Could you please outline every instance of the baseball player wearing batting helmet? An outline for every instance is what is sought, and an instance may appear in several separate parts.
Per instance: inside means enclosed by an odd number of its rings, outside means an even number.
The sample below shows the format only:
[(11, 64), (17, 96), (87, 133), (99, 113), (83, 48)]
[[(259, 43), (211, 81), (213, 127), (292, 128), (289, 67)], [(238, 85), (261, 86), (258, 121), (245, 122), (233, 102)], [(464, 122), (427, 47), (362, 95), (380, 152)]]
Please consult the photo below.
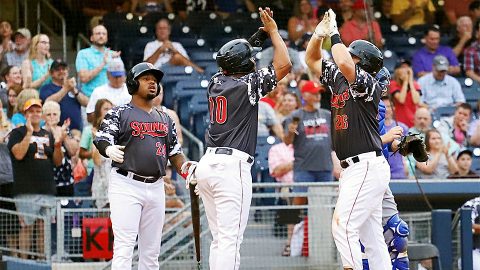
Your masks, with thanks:
[[(316, 28), (313, 37), (307, 46), (306, 57), (306, 62), (312, 72), (320, 78), (320, 82), (332, 92), (331, 106), (333, 126), (332, 131), (332, 138), (334, 149), (344, 169), (340, 176), (340, 183), (339, 194), (332, 221), (332, 231), (337, 248), (341, 256), (343, 269), (363, 269), (361, 249), (359, 239), (364, 244), (369, 263), (370, 269), (375, 270), (393, 269), (386, 244), (384, 240), (382, 224), (382, 199), (387, 190), (390, 177), (390, 170), (389, 165), (382, 153), (382, 143), (378, 128), (377, 114), (379, 101), (384, 91), (374, 76), (383, 67), (383, 56), (380, 50), (369, 42), (360, 40), (353, 42), (349, 48), (342, 43), (336, 23), (334, 11), (329, 10)], [(327, 35), (331, 37), (334, 63), (322, 59), (321, 50), (323, 40)]]
[[(409, 229), (407, 223), (400, 218), (395, 199), (389, 187), (382, 200), (382, 217), (383, 233), (386, 245), (387, 245), (392, 263), (392, 270), (409, 270), (409, 262), (407, 252)], [(379, 133), (381, 136), (383, 147), (382, 152), (386, 159), (389, 160), (389, 149), (392, 153), (397, 149), (400, 142), (399, 140), (403, 134), (403, 129), (398, 126), (392, 128), (387, 132), (385, 124), (386, 104), (382, 101), (389, 98), (385, 94), (379, 102), (378, 118), (379, 126)], [(383, 90), (388, 88), (390, 79), (390, 75), (387, 69), (384, 67), (377, 73), (376, 78)], [(370, 270), (368, 260), (365, 256), (363, 259), (363, 270)], [(364, 254), (364, 248), (362, 244), (362, 251)]]
[(133, 252), (136, 240), (138, 235), (139, 263), (139, 269), (154, 270), (160, 269), (158, 260), (165, 214), (165, 197), (163, 177), (166, 171), (167, 158), (179, 173), (185, 161), (181, 146), (178, 141), (174, 122), (166, 113), (153, 109), (152, 100), (160, 93), (159, 85), (164, 73), (149, 63), (141, 63), (134, 66), (127, 74), (127, 88), (132, 97), (131, 103), (115, 107), (107, 113), (96, 135), (94, 142), (100, 153), (107, 158), (112, 159), (112, 167), (108, 193), (114, 237), (114, 251), (112, 263), (112, 269), (131, 269)]
[(205, 209), (209, 225), (213, 238), (210, 249), (209, 265), (211, 270), (240, 269), (240, 247), (248, 219), (252, 195), (252, 187), (251, 168), (256, 149), (256, 144), (258, 120), (258, 103), (260, 98), (276, 87), (278, 81), (285, 77), (291, 69), (291, 64), (286, 46), (279, 34), (276, 23), (273, 19), (273, 12), (268, 8), (264, 9), (258, 8), (263, 25), (262, 30), (270, 36), (274, 49), (274, 56), (273, 65), (255, 71), (255, 64), (253, 59), (255, 51), (247, 40), (239, 39), (228, 42), (220, 49), (217, 55), (217, 61), (220, 71), (211, 78), (207, 91), (207, 97), (209, 101), (210, 123), (206, 136), (207, 152), (196, 165), (192, 161), (189, 168), (196, 166), (194, 175)]

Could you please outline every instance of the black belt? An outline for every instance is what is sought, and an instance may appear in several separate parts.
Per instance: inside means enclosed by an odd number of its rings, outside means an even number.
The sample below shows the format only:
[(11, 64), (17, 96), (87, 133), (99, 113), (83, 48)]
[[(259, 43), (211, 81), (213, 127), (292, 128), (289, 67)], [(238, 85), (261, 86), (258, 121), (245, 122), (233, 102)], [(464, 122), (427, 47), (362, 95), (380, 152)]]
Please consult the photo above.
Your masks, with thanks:
[[(345, 169), (349, 167), (351, 165), (345, 160), (344, 160), (340, 161), (340, 163), (341, 167)], [(360, 158), (357, 156), (352, 157), (351, 159), (353, 163), (357, 163), (360, 162)], [(377, 157), (378, 157), (382, 155), (382, 151), (375, 151)]]
[[(219, 154), (232, 155), (233, 153), (233, 149), (229, 148), (216, 148), (215, 150), (215, 154)], [(253, 163), (253, 158), (249, 156), (247, 160), (248, 163)]]
[[(146, 183), (154, 183), (159, 179), (156, 177), (146, 177), (138, 175), (134, 173), (132, 173), (132, 177), (130, 177), (134, 180)], [(121, 175), (128, 177), (128, 174), (129, 172), (122, 169), (118, 168), (116, 172)]]

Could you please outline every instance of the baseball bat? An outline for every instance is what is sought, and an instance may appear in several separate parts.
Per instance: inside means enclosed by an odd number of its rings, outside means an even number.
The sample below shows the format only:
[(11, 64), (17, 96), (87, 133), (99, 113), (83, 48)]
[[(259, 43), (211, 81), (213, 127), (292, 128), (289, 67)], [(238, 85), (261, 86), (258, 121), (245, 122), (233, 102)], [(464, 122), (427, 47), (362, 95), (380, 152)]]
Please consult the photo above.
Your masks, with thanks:
[(197, 269), (200, 270), (201, 264), (200, 241), (200, 216), (199, 203), (199, 199), (198, 195), (195, 194), (196, 183), (190, 183), (189, 186), (191, 204), (192, 226), (193, 226), (194, 240), (196, 256), (197, 265)]

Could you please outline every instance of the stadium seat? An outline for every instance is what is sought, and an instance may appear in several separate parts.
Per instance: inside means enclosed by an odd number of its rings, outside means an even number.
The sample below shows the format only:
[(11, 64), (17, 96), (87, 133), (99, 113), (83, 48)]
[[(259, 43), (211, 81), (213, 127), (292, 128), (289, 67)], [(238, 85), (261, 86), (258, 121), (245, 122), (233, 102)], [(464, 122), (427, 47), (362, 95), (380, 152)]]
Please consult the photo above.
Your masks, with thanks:
[(433, 112), (432, 117), (433, 119), (431, 120), (439, 120), (443, 117), (447, 117), (452, 116), (455, 112), (456, 107), (454, 106), (445, 106), (443, 107), (439, 107)]
[(195, 96), (199, 96), (203, 98), (206, 103), (206, 87), (202, 86), (201, 82), (207, 78), (203, 78), (204, 79), (182, 80), (177, 82), (172, 95), (174, 102), (174, 107), (176, 108), (181, 122), (187, 124), (185, 125), (191, 128), (190, 119), (191, 114), (190, 105), (191, 99)]
[(193, 117), (194, 124), (193, 125), (193, 132), (195, 136), (204, 142), (205, 142), (205, 133), (210, 123), (209, 113), (204, 113), (202, 114), (198, 114)]
[(174, 93), (176, 85), (179, 81), (196, 80), (198, 80), (201, 76), (190, 74), (185, 74), (181, 75), (172, 75), (166, 76), (162, 79), (162, 83), (164, 90), (164, 96), (163, 103), (166, 107), (175, 109), (174, 104)]
[(480, 156), (477, 156), (473, 155), (472, 159), (472, 163), (471, 170), (475, 172), (475, 173), (480, 175)]
[(410, 270), (418, 270), (418, 265), (421, 261), (430, 259), (434, 259), (434, 270), (441, 270), (440, 254), (438, 249), (435, 245), (427, 243), (408, 243), (408, 257), (410, 261)]
[(215, 58), (216, 53), (207, 51), (202, 51), (204, 52), (194, 52), (190, 54), (190, 58), (195, 62), (202, 61), (209, 61), (214, 62), (216, 61)]
[(190, 12), (185, 24), (186, 25), (190, 27), (192, 31), (195, 35), (199, 35), (202, 30), (206, 28), (210, 28), (210, 26), (219, 25), (221, 25), (221, 18), (216, 14), (210, 11), (198, 11), (194, 12)]
[(181, 114), (188, 117), (183, 123), (187, 123), (189, 128), (194, 130), (193, 131), (196, 136), (204, 134), (206, 126), (208, 123), (205, 116), (208, 115), (208, 102), (207, 98), (205, 94), (197, 94), (192, 96), (188, 103), (188, 111)]
[[(257, 29), (261, 26), (261, 22), (257, 14), (252, 14), (242, 12), (243, 13), (234, 13), (224, 20), (223, 25), (232, 27), (233, 31), (237, 32), (239, 36), (243, 38), (247, 38), (257, 31)], [(256, 18), (251, 18), (252, 16)]]
[(399, 61), (399, 58), (396, 53), (390, 50), (387, 50), (383, 52), (384, 54), (384, 63), (383, 61), (384, 66), (388, 69), (392, 76), (395, 68), (395, 67)]
[(135, 39), (135, 41), (125, 48), (120, 49), (123, 53), (121, 55), (125, 57), (124, 61), (125, 67), (127, 70), (134, 66), (136, 64), (143, 61), (144, 51), (144, 49), (147, 43), (153, 40), (153, 38), (147, 37), (143, 38), (141, 38)]

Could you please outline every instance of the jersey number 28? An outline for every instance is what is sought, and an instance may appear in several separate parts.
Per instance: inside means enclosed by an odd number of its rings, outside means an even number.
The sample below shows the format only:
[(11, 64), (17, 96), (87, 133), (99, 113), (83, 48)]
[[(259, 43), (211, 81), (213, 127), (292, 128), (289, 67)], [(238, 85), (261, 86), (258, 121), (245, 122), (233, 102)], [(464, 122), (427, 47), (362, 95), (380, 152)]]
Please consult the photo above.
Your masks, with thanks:
[(227, 100), (225, 96), (218, 96), (216, 97), (209, 97), (209, 107), (210, 119), (211, 123), (214, 123), (223, 124), (226, 122), (227, 118)]

